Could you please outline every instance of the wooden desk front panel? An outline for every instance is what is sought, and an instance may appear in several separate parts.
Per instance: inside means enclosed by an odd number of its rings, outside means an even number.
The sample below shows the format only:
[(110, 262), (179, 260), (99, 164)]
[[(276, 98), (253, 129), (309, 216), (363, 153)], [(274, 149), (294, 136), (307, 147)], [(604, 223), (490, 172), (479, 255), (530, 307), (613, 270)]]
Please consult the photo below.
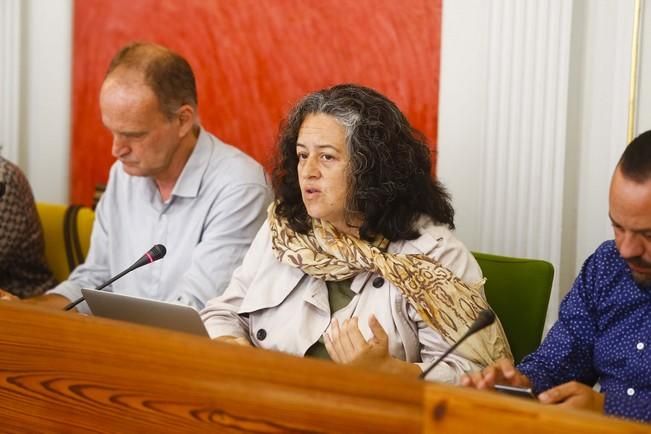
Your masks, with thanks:
[(198, 337), (74, 314), (48, 311), (31, 306), (0, 302), (0, 420), (2, 432), (198, 432), (207, 431), (229, 433), (253, 432), (266, 433), (292, 432), (391, 433), (416, 433), (421, 431), (424, 383), (418, 381), (373, 374), (320, 361), (302, 359), (281, 354), (217, 343)]
[(428, 385), (425, 394), (423, 433), (431, 434), (449, 433), (460, 434), (507, 433), (522, 434), (612, 434), (618, 433), (639, 434), (651, 434), (651, 425), (631, 422), (586, 411), (574, 410), (545, 405), (525, 399), (506, 396), (497, 392), (491, 392), (437, 385)]

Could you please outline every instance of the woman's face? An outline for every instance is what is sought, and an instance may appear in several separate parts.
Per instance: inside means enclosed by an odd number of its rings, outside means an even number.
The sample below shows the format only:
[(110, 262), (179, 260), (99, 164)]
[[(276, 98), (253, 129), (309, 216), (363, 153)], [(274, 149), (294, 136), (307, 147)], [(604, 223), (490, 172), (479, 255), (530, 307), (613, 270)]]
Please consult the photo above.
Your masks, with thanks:
[(344, 212), (346, 199), (348, 178), (347, 173), (349, 158), (345, 135), (345, 129), (334, 117), (324, 114), (313, 114), (307, 116), (300, 127), (296, 148), (298, 159), (298, 174), (303, 202), (309, 215), (313, 218), (322, 219), (331, 223), (339, 230), (346, 233), (356, 233), (355, 229), (348, 226), (345, 221)]

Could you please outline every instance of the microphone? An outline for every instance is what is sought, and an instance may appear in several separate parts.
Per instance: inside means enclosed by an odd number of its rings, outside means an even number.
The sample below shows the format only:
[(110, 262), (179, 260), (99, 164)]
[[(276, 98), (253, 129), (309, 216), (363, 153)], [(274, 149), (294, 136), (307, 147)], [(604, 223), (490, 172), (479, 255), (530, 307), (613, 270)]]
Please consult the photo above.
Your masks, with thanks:
[(420, 374), (419, 378), (424, 379), (427, 374), (455, 349), (470, 336), (490, 325), (495, 321), (495, 314), (489, 308), (484, 310), (480, 311), (477, 317), (463, 336), (441, 356), (437, 359)]
[[(166, 250), (165, 245), (160, 244), (155, 245), (131, 266), (117, 275), (95, 288), (97, 290), (101, 290), (123, 276), (138, 268), (163, 258), (166, 254)], [(65, 306), (64, 311), (68, 311), (86, 299), (83, 296)]]

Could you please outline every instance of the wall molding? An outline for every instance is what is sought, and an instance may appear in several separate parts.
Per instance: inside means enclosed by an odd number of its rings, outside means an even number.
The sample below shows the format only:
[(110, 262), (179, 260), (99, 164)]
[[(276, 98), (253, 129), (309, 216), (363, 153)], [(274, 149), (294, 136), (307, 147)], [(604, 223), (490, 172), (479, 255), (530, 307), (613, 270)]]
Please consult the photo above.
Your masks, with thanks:
[[(557, 0), (542, 2), (534, 0), (504, 0), (491, 2), (489, 15), (487, 65), (487, 90), (484, 129), (484, 140), (480, 149), (480, 181), (481, 189), (479, 209), (482, 220), (479, 232), (481, 250), (512, 256), (546, 258), (557, 267), (560, 262), (563, 192), (570, 50), (571, 46), (572, 2)], [(558, 286), (555, 282), (549, 306), (550, 315), (558, 311)]]
[(5, 0), (0, 3), (0, 111), (0, 155), (14, 162), (19, 163), (19, 139), (21, 106), (20, 101), (21, 94), (20, 90), (21, 40), (22, 0)]
[[(585, 259), (604, 241), (613, 237), (608, 216), (608, 187), (613, 168), (626, 144), (627, 107), (634, 1), (596, 2), (589, 0), (551, 0), (544, 2), (528, 0), (457, 0), (445, 3), (442, 20), (441, 87), (439, 107), (438, 176), (451, 192), (456, 212), (457, 235), (472, 250), (506, 255), (542, 258), (554, 264), (556, 275), (547, 318), (547, 327), (556, 320), (561, 298), (570, 288)], [(641, 73), (639, 130), (651, 128), (649, 118), (642, 114), (651, 112), (651, 80)], [(651, 70), (651, 50), (642, 37), (641, 71)], [(651, 17), (648, 7), (644, 12), (646, 18)], [(645, 36), (651, 34), (642, 26)]]

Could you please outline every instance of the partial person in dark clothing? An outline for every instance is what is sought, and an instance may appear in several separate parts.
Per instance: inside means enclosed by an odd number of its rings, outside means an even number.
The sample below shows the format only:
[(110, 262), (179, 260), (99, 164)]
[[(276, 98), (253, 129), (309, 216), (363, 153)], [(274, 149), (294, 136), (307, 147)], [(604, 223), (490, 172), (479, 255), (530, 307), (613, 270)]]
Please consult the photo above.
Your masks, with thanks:
[(45, 262), (43, 233), (30, 186), (25, 176), (18, 167), (0, 156), (0, 288), (16, 296), (23, 298), (39, 295), (56, 283), (53, 275)]

